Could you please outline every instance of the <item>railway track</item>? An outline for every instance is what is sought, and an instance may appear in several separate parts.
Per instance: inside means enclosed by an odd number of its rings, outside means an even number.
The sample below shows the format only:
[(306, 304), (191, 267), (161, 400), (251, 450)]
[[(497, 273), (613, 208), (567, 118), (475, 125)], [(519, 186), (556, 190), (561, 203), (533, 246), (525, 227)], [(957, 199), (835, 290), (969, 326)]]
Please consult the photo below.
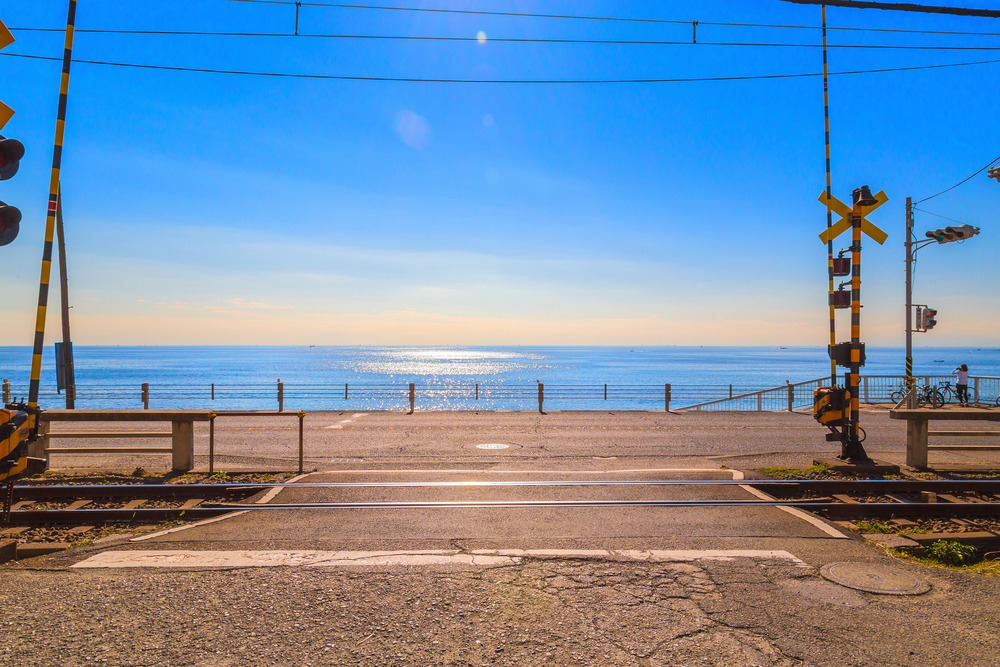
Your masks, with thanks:
[[(1000, 481), (990, 480), (710, 480), (603, 480), (567, 481), (418, 482), (271, 483), (231, 484), (55, 486), (17, 486), (8, 526), (146, 524), (172, 520), (194, 520), (218, 516), (238, 509), (259, 511), (372, 509), (575, 507), (791, 507), (821, 514), (830, 519), (848, 519), (920, 517), (1000, 517)], [(287, 487), (346, 489), (529, 487), (630, 487), (668, 488), (681, 486), (706, 489), (733, 485), (757, 490), (756, 499), (705, 499), (673, 500), (665, 499), (523, 500), (336, 502), (258, 504), (244, 501), (267, 489)]]

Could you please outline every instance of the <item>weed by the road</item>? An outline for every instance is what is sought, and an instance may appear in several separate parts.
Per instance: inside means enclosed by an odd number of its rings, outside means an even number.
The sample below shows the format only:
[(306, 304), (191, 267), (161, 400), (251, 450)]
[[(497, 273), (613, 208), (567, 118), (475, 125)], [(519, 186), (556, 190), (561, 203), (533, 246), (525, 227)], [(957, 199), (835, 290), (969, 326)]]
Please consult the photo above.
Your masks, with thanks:
[(953, 565), (961, 565), (968, 564), (976, 560), (977, 551), (975, 547), (952, 540), (938, 540), (927, 547), (927, 552), (930, 557), (942, 562)]
[(897, 531), (891, 526), (875, 521), (870, 522), (866, 521), (854, 521), (855, 524), (860, 532), (867, 533), (871, 533), (892, 534)]
[(224, 479), (228, 478), (228, 474), (224, 471), (218, 471), (211, 475), (209, 479)]
[(830, 466), (820, 463), (805, 469), (793, 469), (782, 467), (769, 467), (761, 468), (760, 471), (770, 475), (779, 479), (786, 479), (799, 478), (814, 474), (821, 473), (827, 470)]

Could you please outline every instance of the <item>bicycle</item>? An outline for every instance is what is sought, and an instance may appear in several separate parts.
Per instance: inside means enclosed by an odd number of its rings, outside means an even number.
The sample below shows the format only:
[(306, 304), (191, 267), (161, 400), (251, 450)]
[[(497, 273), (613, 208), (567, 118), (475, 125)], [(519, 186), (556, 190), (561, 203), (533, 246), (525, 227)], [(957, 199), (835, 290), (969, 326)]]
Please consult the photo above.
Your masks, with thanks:
[[(957, 402), (958, 398), (958, 393), (957, 386), (952, 386), (950, 381), (946, 381), (939, 386), (939, 390), (943, 397), (945, 402), (951, 402), (954, 398)], [(967, 398), (965, 405), (969, 405), (973, 402), (968, 397), (968, 390), (966, 390)]]
[(903, 399), (906, 395), (908, 391), (905, 383), (902, 383), (894, 390), (889, 394), (889, 398), (893, 403), (897, 403)]
[(918, 406), (923, 407), (929, 403), (933, 409), (941, 408), (944, 404), (945, 400), (943, 395), (938, 388), (930, 385), (925, 385), (916, 389), (915, 396), (915, 401)]

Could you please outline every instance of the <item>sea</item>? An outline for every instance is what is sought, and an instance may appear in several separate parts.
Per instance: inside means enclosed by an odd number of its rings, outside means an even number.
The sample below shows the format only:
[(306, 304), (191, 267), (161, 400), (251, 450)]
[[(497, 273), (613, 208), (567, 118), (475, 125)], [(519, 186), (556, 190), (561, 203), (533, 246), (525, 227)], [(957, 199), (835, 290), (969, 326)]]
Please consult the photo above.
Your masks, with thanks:
[[(408, 401), (406, 386), (414, 382), (421, 409), (530, 409), (537, 406), (533, 387), (542, 382), (548, 388), (547, 405), (564, 410), (631, 409), (663, 409), (663, 384), (670, 383), (677, 394), (709, 399), (830, 376), (830, 365), (826, 347), (775, 347), (441, 346), (80, 346), (74, 348), (78, 408), (141, 408), (141, 384), (149, 383), (150, 407), (166, 409), (197, 408), (252, 410), (276, 410), (276, 382), (284, 383), (284, 409), (376, 410), (404, 408)], [(915, 374), (947, 375), (960, 364), (967, 363), (971, 375), (1000, 377), (1000, 348), (928, 348), (914, 349)], [(15, 398), (27, 394), (32, 351), (27, 347), (0, 347), (0, 377), (9, 381)], [(904, 349), (869, 346), (863, 375), (903, 375)], [(64, 407), (64, 399), (57, 389), (53, 345), (48, 345), (43, 356), (40, 405), (55, 408)], [(490, 387), (526, 387), (522, 395), (499, 392), (500, 398), (488, 397)], [(609, 385), (609, 399), (602, 398), (600, 388)], [(478, 401), (473, 393), (475, 385), (481, 386)], [(461, 391), (439, 391), (448, 387), (461, 387)], [(630, 392), (621, 387), (650, 388)], [(572, 387), (588, 387), (588, 391), (573, 391)], [(389, 388), (381, 392), (370, 389), (377, 386)], [(349, 398), (342, 396), (345, 383)]]

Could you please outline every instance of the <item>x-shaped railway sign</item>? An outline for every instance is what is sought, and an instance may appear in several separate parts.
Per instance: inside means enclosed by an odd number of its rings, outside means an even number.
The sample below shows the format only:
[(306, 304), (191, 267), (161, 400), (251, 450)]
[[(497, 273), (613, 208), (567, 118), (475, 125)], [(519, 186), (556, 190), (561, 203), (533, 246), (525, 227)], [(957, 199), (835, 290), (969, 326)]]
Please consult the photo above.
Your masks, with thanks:
[[(0, 23), (0, 49), (4, 48), (15, 41), (11, 33), (1, 21)], [(1, 102), (0, 103), (0, 128), (2, 128), (10, 119), (13, 116), (14, 112), (11, 108)]]
[[(840, 220), (818, 236), (823, 243), (827, 243), (852, 227), (852, 216), (854, 212), (852, 208), (844, 204), (832, 196), (828, 198), (826, 190), (819, 196), (819, 201), (835, 212), (842, 216)], [(870, 206), (860, 206), (859, 211), (862, 217), (861, 224), (861, 230), (878, 243), (883, 244), (888, 237), (886, 233), (865, 219), (865, 216), (887, 202), (888, 198), (884, 191), (879, 191), (875, 196), (877, 203)]]

